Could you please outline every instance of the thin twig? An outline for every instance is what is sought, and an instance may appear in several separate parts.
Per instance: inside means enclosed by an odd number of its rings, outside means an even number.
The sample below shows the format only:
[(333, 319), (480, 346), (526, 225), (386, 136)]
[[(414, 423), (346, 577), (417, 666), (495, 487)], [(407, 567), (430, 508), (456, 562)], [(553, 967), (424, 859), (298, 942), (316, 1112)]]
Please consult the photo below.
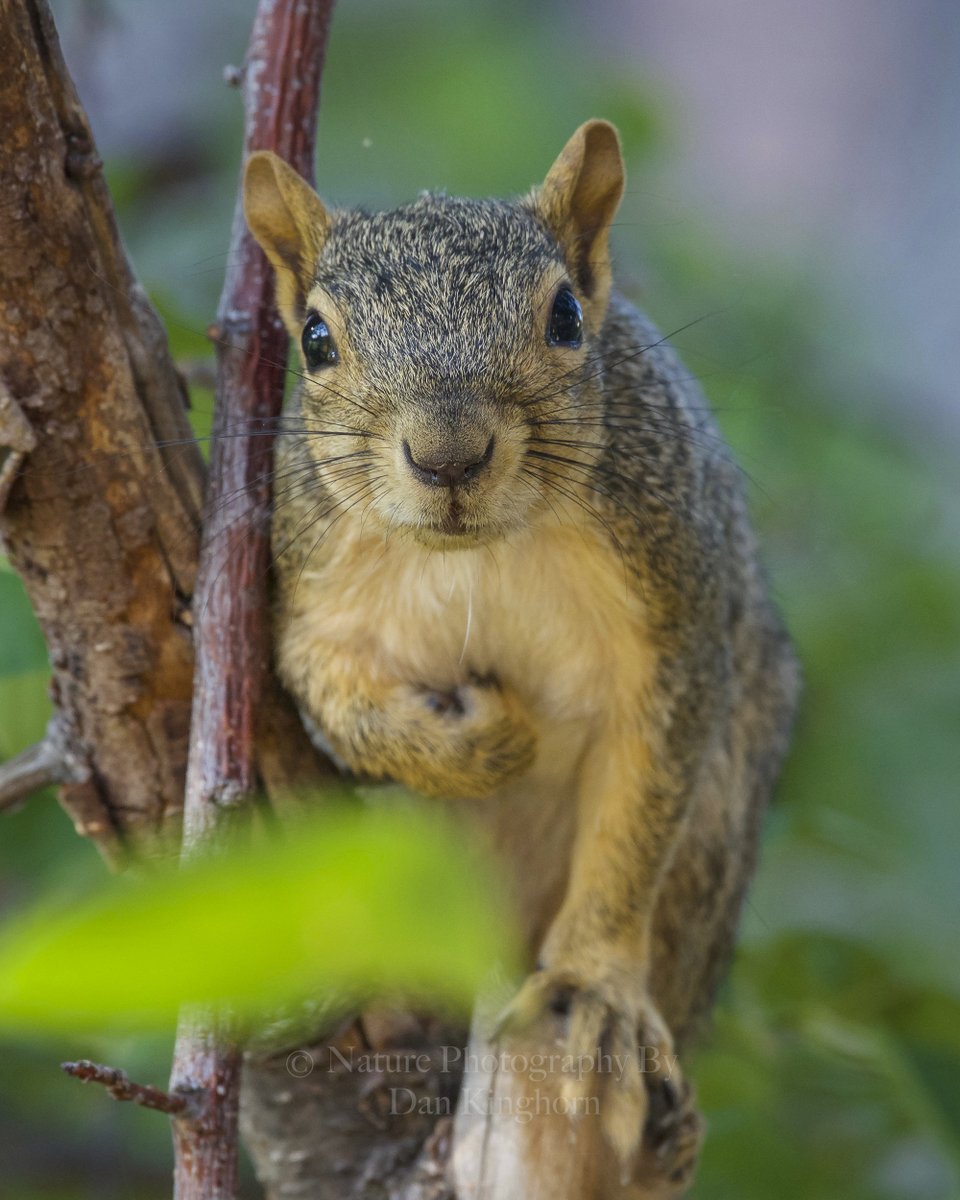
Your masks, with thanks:
[(173, 1095), (155, 1087), (133, 1083), (124, 1071), (98, 1064), (86, 1059), (60, 1064), (63, 1071), (85, 1083), (97, 1083), (105, 1087), (109, 1094), (116, 1100), (127, 1101), (171, 1115), (183, 1114), (188, 1107), (188, 1099), (181, 1095)]
[(55, 717), (49, 724), (43, 739), (0, 766), (0, 811), (12, 811), (33, 793), (43, 788), (70, 781), (81, 782), (81, 772), (79, 766), (71, 757), (66, 747), (58, 721)]
[(66, 766), (45, 739), (0, 765), (0, 811), (13, 810), (34, 792), (62, 782), (66, 776)]

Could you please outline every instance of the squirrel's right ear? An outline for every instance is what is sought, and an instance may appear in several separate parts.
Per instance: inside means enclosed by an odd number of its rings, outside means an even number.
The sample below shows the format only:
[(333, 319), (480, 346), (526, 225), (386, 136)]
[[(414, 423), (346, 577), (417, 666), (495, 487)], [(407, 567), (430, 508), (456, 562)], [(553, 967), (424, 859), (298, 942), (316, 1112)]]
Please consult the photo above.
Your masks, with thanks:
[(271, 151), (256, 151), (246, 162), (243, 189), (244, 211), (249, 229), (276, 271), (278, 307), (288, 327), (296, 333), (304, 317), (305, 298), (313, 279), (318, 258), (330, 229), (330, 216), (316, 193), (295, 170)]
[(618, 133), (608, 121), (594, 119), (581, 125), (572, 136), (551, 168), (543, 184), (534, 192), (533, 203), (541, 218), (554, 234), (564, 251), (576, 280), (588, 298), (604, 303), (610, 284), (610, 270), (607, 246), (609, 229), (621, 200), (625, 183), (625, 172)]

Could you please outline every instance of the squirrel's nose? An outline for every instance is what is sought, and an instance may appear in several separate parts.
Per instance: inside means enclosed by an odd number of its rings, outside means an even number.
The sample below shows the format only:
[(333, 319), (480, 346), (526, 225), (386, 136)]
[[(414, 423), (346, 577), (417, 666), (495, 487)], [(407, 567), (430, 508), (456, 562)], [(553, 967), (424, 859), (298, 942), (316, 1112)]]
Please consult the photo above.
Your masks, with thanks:
[(415, 459), (408, 442), (404, 439), (403, 448), (405, 459), (415, 476), (424, 483), (432, 486), (452, 488), (466, 483), (477, 477), (492, 459), (495, 438), (491, 436), (485, 450), (481, 456), (470, 461), (459, 460), (439, 461), (434, 460), (422, 461)]

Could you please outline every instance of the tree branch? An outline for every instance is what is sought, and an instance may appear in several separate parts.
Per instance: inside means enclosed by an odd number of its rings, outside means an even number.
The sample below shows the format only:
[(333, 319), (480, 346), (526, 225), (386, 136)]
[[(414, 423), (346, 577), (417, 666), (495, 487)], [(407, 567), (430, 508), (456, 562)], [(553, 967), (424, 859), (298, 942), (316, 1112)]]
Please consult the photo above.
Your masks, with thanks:
[(98, 1064), (88, 1060), (61, 1063), (61, 1070), (85, 1083), (93, 1082), (103, 1085), (114, 1099), (133, 1103), (171, 1115), (181, 1114), (190, 1106), (187, 1098), (181, 1095), (172, 1095), (157, 1088), (132, 1082), (124, 1071)]
[(12, 809), (35, 791), (70, 780), (82, 782), (82, 768), (72, 759), (64, 738), (59, 720), (56, 716), (49, 723), (45, 736), (41, 741), (0, 766), (0, 811)]
[[(250, 798), (257, 784), (256, 721), (269, 661), (267, 580), (273, 437), (222, 437), (228, 430), (273, 430), (283, 402), (287, 338), (273, 302), (273, 281), (265, 260), (248, 232), (239, 196), (232, 229), (228, 271), (218, 311), (218, 381), (209, 491), (202, 540), (195, 614), (196, 671), (184, 818), (183, 858), (214, 849), (229, 813)], [(260, 0), (244, 69), (245, 123), (244, 153), (271, 148), (311, 180), (320, 80), (333, 0)], [(227, 1200), (236, 1194), (237, 1123), (241, 1057), (225, 1016), (193, 1011), (183, 1013), (175, 1051), (171, 1091), (197, 1090), (204, 1097), (199, 1118), (174, 1120), (176, 1200)]]

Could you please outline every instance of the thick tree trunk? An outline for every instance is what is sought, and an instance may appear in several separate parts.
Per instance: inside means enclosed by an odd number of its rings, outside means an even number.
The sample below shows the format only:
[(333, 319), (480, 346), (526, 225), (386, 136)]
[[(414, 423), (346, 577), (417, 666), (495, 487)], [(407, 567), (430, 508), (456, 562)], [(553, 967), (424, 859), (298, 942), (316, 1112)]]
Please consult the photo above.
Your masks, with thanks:
[(123, 841), (141, 842), (177, 822), (182, 805), (193, 669), (189, 605), (195, 578), (203, 470), (187, 420), (184, 392), (170, 359), (163, 328), (128, 268), (89, 127), (64, 65), (50, 15), (41, 0), (3, 0), (0, 58), (0, 432), (7, 446), (8, 490), (0, 531), (12, 563), (22, 576), (48, 642), (64, 778), (61, 797), (79, 832), (93, 838), (108, 858), (119, 858)]

